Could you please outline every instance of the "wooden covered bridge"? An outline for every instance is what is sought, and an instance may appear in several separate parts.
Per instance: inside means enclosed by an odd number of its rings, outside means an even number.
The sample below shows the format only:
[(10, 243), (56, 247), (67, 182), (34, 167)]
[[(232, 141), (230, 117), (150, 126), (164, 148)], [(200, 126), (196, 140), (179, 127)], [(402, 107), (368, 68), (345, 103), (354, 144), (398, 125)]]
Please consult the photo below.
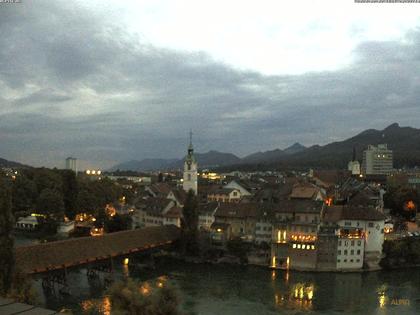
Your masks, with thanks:
[(179, 238), (180, 234), (180, 230), (175, 226), (170, 225), (166, 226), (152, 227), (136, 230), (124, 231), (108, 234), (102, 236), (74, 238), (66, 240), (40, 244), (21, 246), (16, 248), (16, 264), (23, 273), (30, 274), (42, 273), (56, 270), (60, 270), (81, 265), (89, 264), (121, 256), (144, 251), (151, 249), (160, 247), (171, 244)]

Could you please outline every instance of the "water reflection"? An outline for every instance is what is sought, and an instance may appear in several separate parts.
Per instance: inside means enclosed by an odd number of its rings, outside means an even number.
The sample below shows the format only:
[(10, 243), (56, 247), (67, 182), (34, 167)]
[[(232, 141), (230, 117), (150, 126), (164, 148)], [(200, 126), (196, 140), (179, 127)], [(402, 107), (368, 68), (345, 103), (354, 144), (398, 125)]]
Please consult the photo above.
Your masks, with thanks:
[[(390, 273), (382, 272), (365, 274), (313, 273), (304, 273), (282, 270), (268, 270), (263, 268), (234, 266), (194, 265), (179, 263), (169, 263), (163, 264), (153, 271), (141, 272), (132, 268), (125, 267), (122, 261), (116, 276), (122, 278), (129, 276), (142, 282), (138, 289), (144, 294), (150, 294), (152, 289), (164, 287), (170, 282), (175, 284), (180, 291), (185, 312), (203, 315), (218, 314), (230, 315), (237, 314), (245, 315), (258, 314), (292, 314), (299, 313), (324, 314), (328, 312), (346, 314), (385, 314), (389, 315), (416, 314), (420, 304), (417, 300), (420, 296), (420, 270)], [(91, 309), (96, 303), (96, 310), (101, 310), (100, 314), (110, 315), (110, 301), (95, 289), (91, 289), (84, 272), (73, 275), (72, 293), (77, 293), (72, 298), (76, 300), (80, 311), (74, 311), (75, 315)], [(69, 307), (68, 301), (54, 301), (55, 306), (50, 308)]]

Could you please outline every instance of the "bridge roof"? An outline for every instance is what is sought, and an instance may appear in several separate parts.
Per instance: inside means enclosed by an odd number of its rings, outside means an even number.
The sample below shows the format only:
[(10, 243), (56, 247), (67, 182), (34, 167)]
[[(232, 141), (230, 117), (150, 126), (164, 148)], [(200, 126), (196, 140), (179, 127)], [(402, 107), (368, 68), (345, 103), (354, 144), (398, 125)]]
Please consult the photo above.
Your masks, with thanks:
[(135, 230), (125, 231), (108, 234), (101, 236), (74, 238), (66, 240), (41, 244), (21, 246), (15, 249), (16, 260), (16, 264), (22, 272), (29, 274), (42, 272), (75, 266), (99, 260), (131, 253), (168, 244), (178, 239), (181, 231), (176, 226), (170, 225), (165, 226), (151, 227)]

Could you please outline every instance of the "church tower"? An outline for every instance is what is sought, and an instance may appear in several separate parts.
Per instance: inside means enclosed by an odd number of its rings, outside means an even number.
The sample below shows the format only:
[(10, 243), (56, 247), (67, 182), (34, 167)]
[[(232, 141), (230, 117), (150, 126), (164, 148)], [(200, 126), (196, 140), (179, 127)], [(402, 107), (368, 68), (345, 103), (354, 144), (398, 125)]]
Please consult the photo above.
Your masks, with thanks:
[(198, 165), (196, 161), (194, 156), (194, 152), (192, 142), (192, 133), (190, 130), (190, 143), (188, 148), (188, 152), (184, 162), (183, 183), (183, 188), (187, 193), (191, 188), (194, 192), (196, 196), (197, 195), (198, 189), (197, 179)]

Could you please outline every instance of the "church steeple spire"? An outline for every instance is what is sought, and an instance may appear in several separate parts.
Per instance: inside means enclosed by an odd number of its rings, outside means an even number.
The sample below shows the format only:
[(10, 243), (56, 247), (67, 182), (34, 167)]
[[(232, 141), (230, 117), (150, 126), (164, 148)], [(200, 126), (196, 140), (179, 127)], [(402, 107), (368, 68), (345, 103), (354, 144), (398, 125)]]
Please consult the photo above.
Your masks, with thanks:
[(188, 192), (189, 190), (193, 190), (196, 195), (197, 193), (197, 184), (198, 166), (194, 156), (194, 151), (192, 141), (192, 137), (193, 133), (190, 129), (189, 136), (189, 140), (188, 153), (185, 159), (184, 164), (183, 185), (183, 189)]
[(189, 141), (190, 139), (189, 144), (188, 151), (188, 155), (192, 155), (193, 153), (193, 149), (192, 138), (193, 134), (191, 129), (190, 128), (189, 137)]

